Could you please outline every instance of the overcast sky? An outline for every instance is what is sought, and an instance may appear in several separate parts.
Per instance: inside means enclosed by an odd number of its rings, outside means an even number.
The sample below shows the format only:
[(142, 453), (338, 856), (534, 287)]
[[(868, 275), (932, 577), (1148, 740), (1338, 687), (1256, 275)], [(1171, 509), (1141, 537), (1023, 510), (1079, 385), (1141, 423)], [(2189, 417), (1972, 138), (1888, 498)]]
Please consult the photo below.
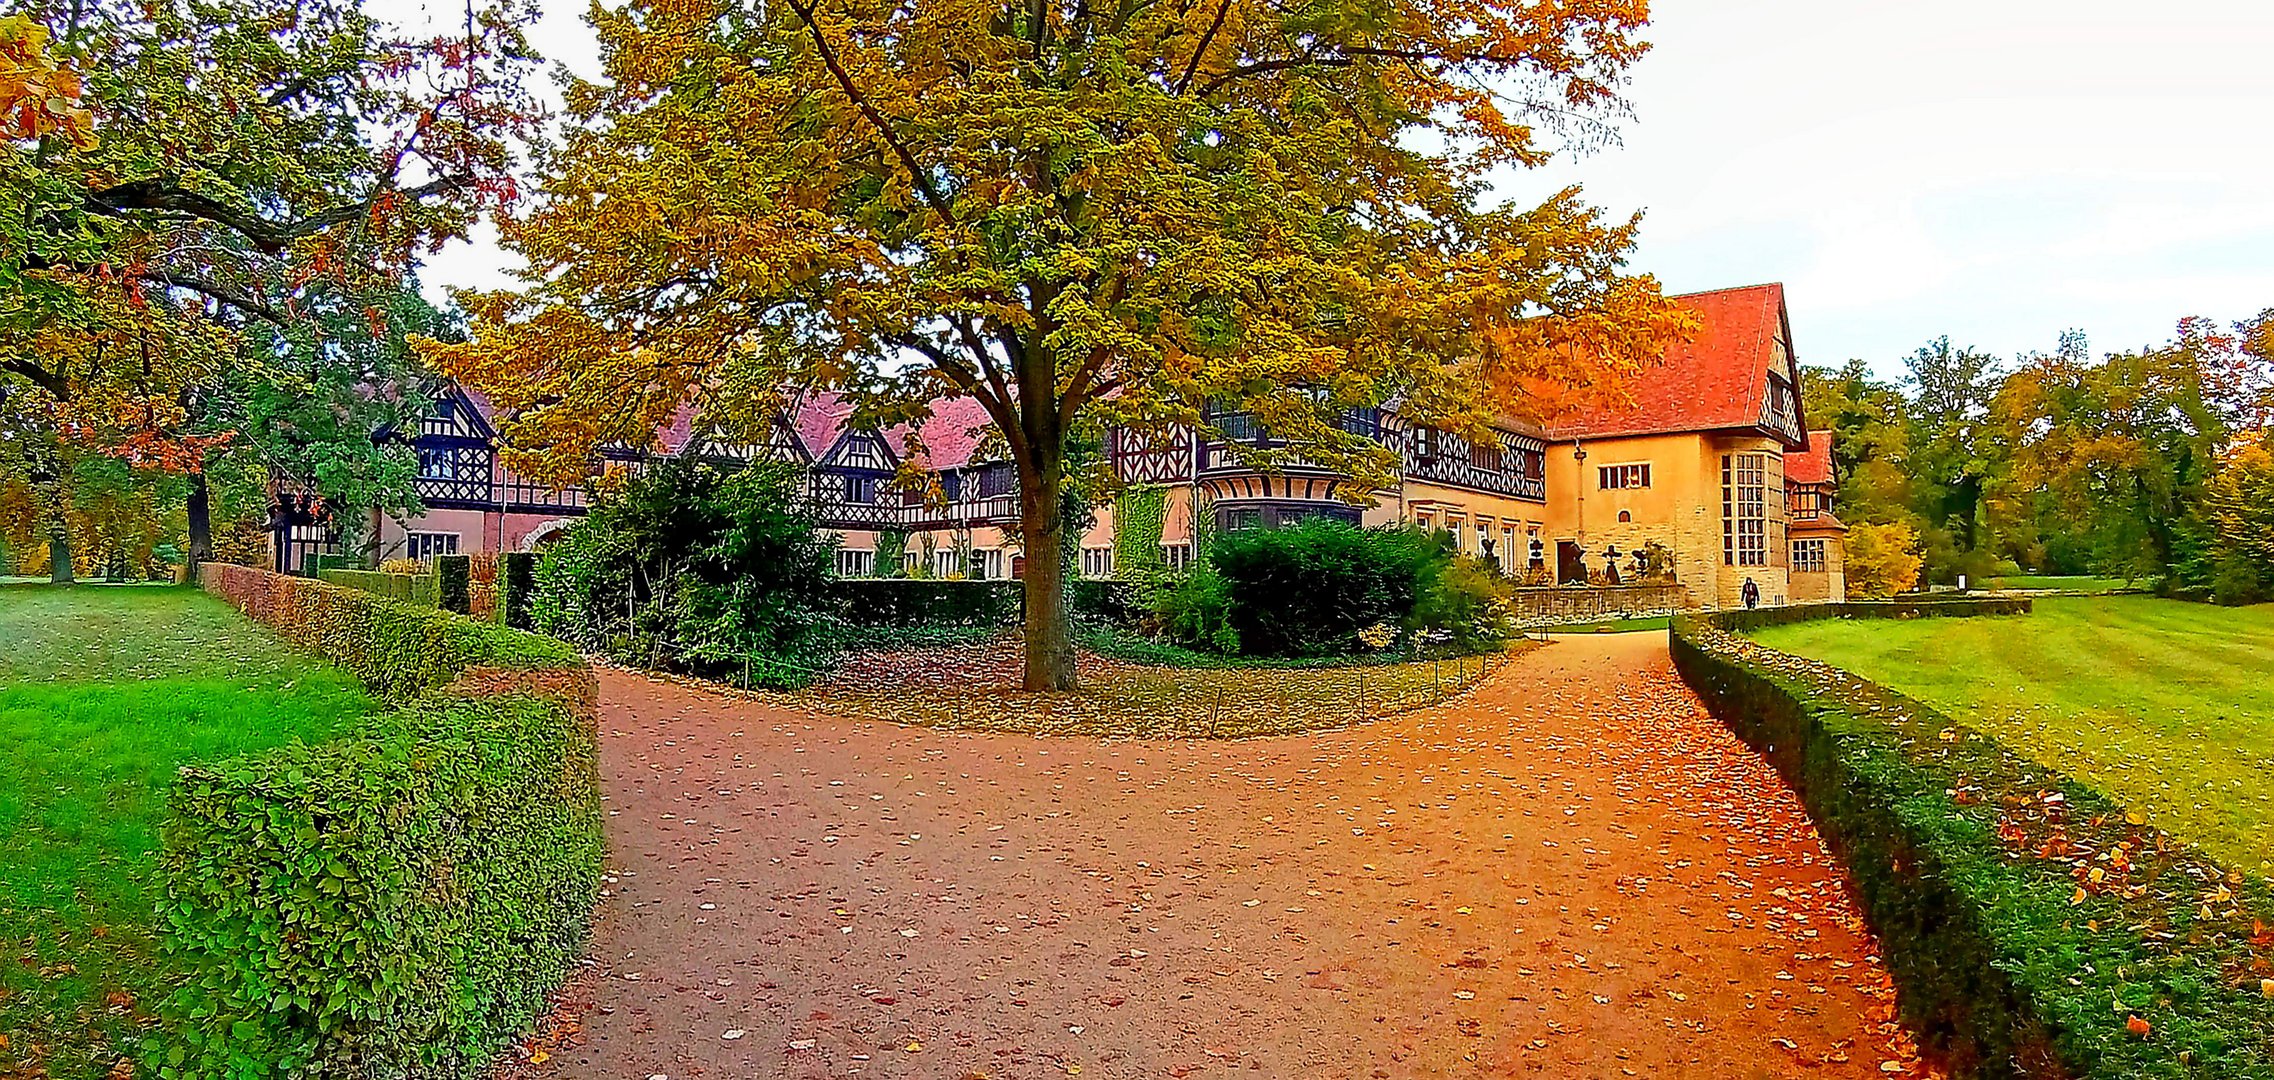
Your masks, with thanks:
[[(1860, 356), (1891, 375), (1904, 354), (1938, 334), (2003, 355), (2053, 348), (2062, 329), (2082, 328), (2101, 352), (2163, 341), (2187, 313), (2233, 321), (2274, 305), (2274, 4), (2256, 0), (1904, 0), (1658, 0), (1648, 36), (1656, 48), (1635, 68), (1623, 145), (1505, 178), (1500, 193), (1530, 203), (1571, 182), (1608, 211), (1646, 211), (1635, 267), (1656, 273), (1671, 293), (1777, 280), (1786, 283), (1797, 351), (1805, 362), (1829, 364)], [(597, 65), (583, 0), (551, 0), (533, 40), (546, 55), (587, 73)], [(480, 237), (437, 256), (424, 273), (429, 286), (498, 284), (506, 257)], [(420, 4), (398, 0), (408, 22)]]

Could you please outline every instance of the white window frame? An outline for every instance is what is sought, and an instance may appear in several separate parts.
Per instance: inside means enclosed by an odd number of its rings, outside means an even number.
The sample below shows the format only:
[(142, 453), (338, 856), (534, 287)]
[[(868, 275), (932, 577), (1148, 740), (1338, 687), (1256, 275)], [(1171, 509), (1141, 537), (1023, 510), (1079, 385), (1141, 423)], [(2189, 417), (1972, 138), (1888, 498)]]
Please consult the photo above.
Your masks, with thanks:
[(867, 577), (874, 576), (875, 552), (871, 549), (839, 548), (835, 554), (837, 576), (846, 578)]
[(1598, 466), (1598, 490), (1632, 490), (1647, 489), (1652, 486), (1650, 462), (1633, 462)]
[(1101, 579), (1112, 577), (1113, 569), (1113, 549), (1109, 547), (1083, 547), (1081, 551), (1081, 573), (1084, 578)]
[[(1820, 573), (1828, 572), (1828, 545), (1826, 540), (1821, 538), (1804, 538), (1791, 540), (1791, 568), (1797, 572)], [(1810, 553), (1804, 556), (1803, 551)]]
[(458, 554), (463, 534), (455, 532), (440, 532), (419, 531), (405, 533), (405, 557), (416, 559), (422, 562), (430, 562), (437, 556)]
[(1755, 452), (1722, 455), (1724, 566), (1769, 567), (1769, 520), (1766, 489), (1768, 455)]

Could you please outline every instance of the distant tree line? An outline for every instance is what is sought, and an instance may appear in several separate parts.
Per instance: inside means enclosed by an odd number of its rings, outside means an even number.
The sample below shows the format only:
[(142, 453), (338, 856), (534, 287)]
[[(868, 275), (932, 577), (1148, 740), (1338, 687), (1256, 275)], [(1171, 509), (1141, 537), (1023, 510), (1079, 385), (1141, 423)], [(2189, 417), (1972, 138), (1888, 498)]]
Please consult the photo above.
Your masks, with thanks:
[(2095, 356), (2079, 331), (2063, 334), (2054, 350), (2006, 360), (1938, 338), (1906, 357), (1899, 378), (1881, 380), (1863, 360), (1808, 371), (1805, 405), (1812, 425), (1834, 429), (1834, 466), (1841, 493), (1840, 517), (1878, 541), (1892, 535), (1911, 547), (1926, 583), (1947, 584), (2017, 572), (2105, 575), (2158, 583), (2167, 592), (2236, 604), (2274, 598), (2274, 308), (2232, 326), (2200, 318), (2182, 319), (2173, 340), (2155, 347)]

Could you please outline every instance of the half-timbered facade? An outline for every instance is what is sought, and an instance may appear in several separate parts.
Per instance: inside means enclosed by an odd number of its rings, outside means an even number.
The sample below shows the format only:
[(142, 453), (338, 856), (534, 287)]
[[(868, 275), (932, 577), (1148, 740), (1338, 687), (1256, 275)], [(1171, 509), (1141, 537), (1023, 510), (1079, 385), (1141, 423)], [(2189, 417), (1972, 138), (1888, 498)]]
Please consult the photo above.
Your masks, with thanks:
[[(1166, 502), (1158, 543), (1170, 567), (1190, 563), (1197, 538), (1211, 531), (1278, 527), (1315, 516), (1369, 524), (1410, 522), (1447, 532), (1456, 546), (1530, 580), (1572, 583), (1615, 579), (1646, 546), (1663, 546), (1698, 604), (1733, 605), (1750, 579), (1770, 603), (1843, 596), (1841, 525), (1833, 514), (1829, 432), (1807, 433), (1781, 285), (1677, 296), (1705, 325), (1698, 339), (1670, 350), (1665, 366), (1637, 385), (1632, 405), (1567, 417), (1546, 430), (1512, 422), (1465, 434), (1410, 422), (1393, 406), (1350, 410), (1335, 420), (1342, 430), (1384, 445), (1402, 463), (1397, 483), (1381, 490), (1355, 490), (1343, 474), (1304, 462), (1250, 414), (1212, 411), (1201, 428), (1109, 431), (1103, 450), (1123, 484), (1158, 491)], [(686, 414), (657, 436), (655, 452), (740, 460), (767, 458), (802, 466), (811, 508), (842, 540), (839, 570), (849, 575), (887, 573), (896, 551), (904, 570), (947, 576), (1005, 577), (1019, 574), (1017, 476), (1010, 465), (987, 453), (988, 417), (970, 399), (941, 402), (920, 426), (870, 429), (852, 425), (849, 402), (815, 394), (781, 416), (763, 446), (733, 447), (698, 441)], [(554, 491), (502, 468), (488, 406), (478, 397), (450, 388), (415, 437), (424, 514), (403, 522), (376, 521), (379, 555), (529, 549), (585, 510), (583, 490)], [(1076, 568), (1089, 577), (1116, 573), (1114, 507), (1106, 506), (1082, 536)], [(637, 469), (649, 455), (617, 447), (600, 455)]]

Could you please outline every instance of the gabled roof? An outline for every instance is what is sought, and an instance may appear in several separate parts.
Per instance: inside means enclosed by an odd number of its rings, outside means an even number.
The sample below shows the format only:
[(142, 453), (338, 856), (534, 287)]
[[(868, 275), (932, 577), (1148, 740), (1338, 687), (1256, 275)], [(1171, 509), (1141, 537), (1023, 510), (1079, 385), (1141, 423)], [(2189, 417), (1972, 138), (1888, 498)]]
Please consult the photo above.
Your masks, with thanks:
[[(959, 469), (970, 464), (992, 421), (978, 400), (966, 397), (932, 402), (932, 414), (918, 429), (931, 470)], [(824, 459), (845, 435), (847, 420), (853, 411), (851, 403), (835, 393), (824, 392), (808, 395), (798, 403), (790, 424), (815, 461)], [(906, 453), (910, 425), (896, 424), (880, 433), (888, 452), (896, 459)]]
[(1833, 480), (1832, 445), (1834, 432), (1830, 430), (1814, 430), (1807, 433), (1806, 449), (1783, 454), (1786, 481), (1803, 484), (1830, 484)]
[[(1797, 361), (1790, 355), (1790, 338), (1782, 284), (1768, 284), (1693, 293), (1669, 297), (1694, 313), (1703, 324), (1695, 340), (1669, 347), (1663, 366), (1646, 371), (1635, 383), (1631, 407), (1589, 409), (1547, 425), (1550, 439), (1560, 440), (1768, 427), (1765, 403), (1772, 369), (1798, 389)], [(1780, 362), (1776, 345), (1786, 341), (1786, 356)]]

